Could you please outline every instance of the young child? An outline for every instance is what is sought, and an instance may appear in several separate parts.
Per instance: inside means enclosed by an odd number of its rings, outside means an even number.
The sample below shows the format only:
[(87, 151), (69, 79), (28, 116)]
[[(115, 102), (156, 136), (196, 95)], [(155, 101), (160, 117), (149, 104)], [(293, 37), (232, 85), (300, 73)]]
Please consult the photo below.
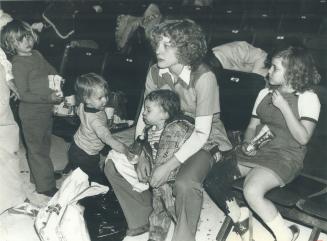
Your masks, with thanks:
[[(181, 115), (181, 108), (179, 96), (174, 91), (162, 89), (150, 92), (145, 98), (143, 115), (143, 119), (146, 125), (145, 132), (145, 157), (149, 159), (153, 170), (165, 163), (170, 159), (179, 148), (190, 136), (194, 129), (194, 125), (185, 117)], [(172, 221), (176, 223), (175, 204), (175, 199), (173, 195), (173, 184), (179, 169), (178, 167), (171, 171), (167, 182), (160, 186), (153, 188), (153, 200), (152, 198), (153, 211), (149, 218), (150, 225), (149, 234), (149, 240), (164, 241)], [(146, 148), (147, 144), (151, 148)]]
[[(318, 97), (313, 90), (314, 85), (319, 83), (320, 77), (315, 67), (313, 59), (308, 50), (302, 47), (290, 47), (287, 49), (279, 52), (273, 56), (272, 65), (269, 70), (269, 83), (272, 88), (266, 88), (260, 91), (253, 108), (252, 117), (245, 133), (243, 145), (236, 152), (237, 166), (228, 173), (224, 172), (225, 168), (213, 168), (208, 177), (216, 177), (215, 185), (206, 187), (206, 191), (223, 209), (233, 222), (236, 229), (244, 240), (251, 240), (250, 210), (245, 207), (240, 208), (231, 192), (227, 192), (225, 185), (230, 185), (223, 179), (227, 180), (226, 175), (234, 175), (233, 179), (246, 176), (246, 180), (243, 189), (245, 199), (250, 207), (272, 231), (277, 241), (295, 241), (300, 233), (296, 225), (288, 227), (284, 220), (273, 203), (265, 198), (265, 194), (275, 187), (283, 186), (292, 181), (300, 172), (303, 166), (303, 162), (306, 152), (306, 146), (312, 135), (320, 114), (320, 103)], [(274, 135), (273, 139), (258, 149), (249, 148), (250, 141), (259, 133), (263, 126), (267, 126)]]
[(88, 174), (91, 181), (95, 181), (104, 184), (106, 180), (99, 166), (100, 158), (100, 152), (107, 143), (112, 149), (129, 156), (129, 152), (126, 145), (118, 141), (112, 136), (107, 123), (107, 117), (104, 110), (107, 104), (108, 98), (108, 84), (102, 77), (94, 73), (88, 73), (78, 77), (75, 86), (76, 95), (77, 99), (80, 103), (77, 110), (77, 115), (79, 116), (81, 123), (76, 133), (75, 133), (73, 142), (68, 152), (70, 165), (72, 165), (73, 169), (79, 167), (87, 174)]
[(14, 80), (20, 97), (19, 114), (22, 126), (22, 130), (25, 140), (27, 151), (27, 157), (30, 170), (30, 179), (32, 183), (35, 183), (37, 192), (52, 197), (57, 190), (55, 180), (53, 163), (50, 158), (50, 151), (52, 127), (53, 120), (52, 113), (53, 105), (61, 102), (63, 98), (58, 96), (56, 92), (52, 91), (49, 87), (48, 75), (56, 74), (55, 70), (38, 51), (33, 49), (34, 44), (38, 41), (37, 36), (26, 22), (14, 20), (3, 27), (1, 39), (2, 46), (7, 53), (13, 56), (12, 63)]

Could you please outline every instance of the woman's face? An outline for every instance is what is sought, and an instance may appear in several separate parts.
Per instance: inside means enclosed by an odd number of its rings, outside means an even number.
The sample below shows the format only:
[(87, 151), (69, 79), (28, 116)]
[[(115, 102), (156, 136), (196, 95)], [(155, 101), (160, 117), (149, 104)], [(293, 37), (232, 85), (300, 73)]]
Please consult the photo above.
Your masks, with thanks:
[(269, 84), (272, 85), (281, 85), (285, 84), (286, 81), (284, 75), (285, 77), (285, 69), (283, 65), (282, 64), (282, 59), (280, 58), (273, 58), (271, 67), (270, 68), (268, 72), (269, 76)]
[(161, 40), (159, 42), (156, 49), (157, 64), (159, 68), (170, 68), (174, 66), (175, 65), (179, 64), (177, 57), (177, 47), (172, 46), (172, 44), (170, 40), (170, 38), (163, 36)]

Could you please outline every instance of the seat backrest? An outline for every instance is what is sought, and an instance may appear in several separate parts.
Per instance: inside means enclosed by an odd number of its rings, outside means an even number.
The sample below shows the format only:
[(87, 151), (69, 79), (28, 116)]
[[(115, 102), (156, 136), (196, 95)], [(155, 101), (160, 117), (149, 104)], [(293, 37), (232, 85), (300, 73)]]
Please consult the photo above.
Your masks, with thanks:
[(253, 107), (254, 103), (259, 92), (265, 85), (265, 81), (263, 77), (257, 74), (223, 69), (216, 74), (220, 91), (221, 117), (225, 126), (227, 130), (245, 130), (250, 120)]
[(72, 41), (67, 45), (62, 60), (59, 72), (66, 80), (64, 87), (64, 95), (71, 95), (74, 91), (73, 85), (74, 86), (76, 78), (80, 75), (92, 72), (99, 74), (101, 74), (101, 67), (103, 62), (104, 54), (98, 47), (97, 43), (91, 40), (75, 40), (77, 41)]
[(148, 56), (144, 55), (122, 54), (124, 53), (115, 52), (117, 53), (107, 53), (102, 70), (102, 74), (107, 81), (109, 85), (109, 89), (113, 91), (123, 91), (126, 95), (128, 101), (127, 104), (127, 119), (135, 119), (140, 101), (143, 99), (143, 91), (145, 86), (145, 82), (149, 61)]

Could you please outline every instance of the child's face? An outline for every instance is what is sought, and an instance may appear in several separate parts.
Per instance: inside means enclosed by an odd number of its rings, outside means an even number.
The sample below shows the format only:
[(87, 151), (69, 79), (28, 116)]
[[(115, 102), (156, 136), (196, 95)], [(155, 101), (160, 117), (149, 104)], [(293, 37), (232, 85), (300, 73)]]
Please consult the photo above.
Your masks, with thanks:
[(16, 50), (18, 55), (23, 56), (27, 56), (31, 55), (31, 52), (34, 46), (34, 42), (33, 38), (29, 36), (26, 36), (22, 38), (22, 40), (17, 41), (16, 44)]
[(165, 122), (169, 117), (168, 113), (165, 111), (164, 110), (157, 102), (153, 101), (146, 100), (144, 104), (143, 119), (146, 124), (150, 125), (154, 125), (158, 128), (160, 129), (164, 126)]
[(282, 59), (280, 58), (273, 58), (272, 60), (272, 64), (268, 72), (269, 76), (269, 83), (272, 85), (281, 85), (285, 83), (285, 69), (283, 65), (282, 64)]
[(170, 68), (174, 66), (175, 65), (179, 64), (179, 62), (177, 58), (177, 47), (172, 46), (170, 39), (170, 38), (163, 36), (161, 40), (159, 42), (156, 49), (157, 64), (159, 68)]
[(99, 110), (104, 110), (108, 100), (106, 93), (102, 90), (98, 88), (95, 88), (91, 96), (85, 100), (86, 106), (92, 108)]

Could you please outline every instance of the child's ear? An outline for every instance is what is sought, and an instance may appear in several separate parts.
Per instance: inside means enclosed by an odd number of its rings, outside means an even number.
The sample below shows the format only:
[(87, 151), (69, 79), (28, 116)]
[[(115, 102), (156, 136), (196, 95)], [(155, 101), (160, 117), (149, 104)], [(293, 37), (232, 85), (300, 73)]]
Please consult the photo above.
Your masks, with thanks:
[(168, 112), (164, 111), (163, 115), (164, 113), (164, 119), (167, 120), (171, 117), (170, 116)]

